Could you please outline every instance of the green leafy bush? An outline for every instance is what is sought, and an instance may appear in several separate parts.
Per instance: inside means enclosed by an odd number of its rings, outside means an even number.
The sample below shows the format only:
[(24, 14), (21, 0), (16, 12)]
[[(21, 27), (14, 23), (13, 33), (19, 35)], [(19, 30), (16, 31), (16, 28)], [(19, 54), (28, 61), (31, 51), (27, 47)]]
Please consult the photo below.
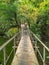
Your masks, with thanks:
[(18, 29), (16, 28), (12, 28), (7, 31), (9, 32), (6, 32), (6, 35), (9, 37), (11, 37), (18, 32)]

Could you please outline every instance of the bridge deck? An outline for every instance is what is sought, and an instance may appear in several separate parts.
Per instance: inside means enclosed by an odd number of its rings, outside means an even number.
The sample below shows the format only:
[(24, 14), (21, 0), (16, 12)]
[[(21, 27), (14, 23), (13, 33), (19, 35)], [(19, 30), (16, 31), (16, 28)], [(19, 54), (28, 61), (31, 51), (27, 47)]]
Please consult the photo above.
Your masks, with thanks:
[(13, 60), (11, 64), (12, 65), (39, 65), (39, 64), (36, 57), (33, 47), (31, 43), (31, 41), (29, 35), (23, 35), (21, 38), (18, 48), (15, 55)]

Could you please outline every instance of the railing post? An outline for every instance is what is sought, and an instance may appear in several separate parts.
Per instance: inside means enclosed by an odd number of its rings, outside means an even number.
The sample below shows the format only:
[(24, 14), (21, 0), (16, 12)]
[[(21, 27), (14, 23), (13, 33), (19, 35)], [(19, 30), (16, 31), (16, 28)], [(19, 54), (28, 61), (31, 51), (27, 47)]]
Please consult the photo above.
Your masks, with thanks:
[(4, 65), (6, 65), (6, 50), (5, 46), (3, 50), (4, 58)]
[(45, 47), (43, 47), (43, 65), (47, 65), (45, 63)]
[(15, 43), (16, 43), (15, 39), (16, 41), (16, 38), (14, 38), (14, 53), (15, 55), (15, 48), (16, 44)]
[(37, 56), (37, 41), (35, 39), (35, 52)]

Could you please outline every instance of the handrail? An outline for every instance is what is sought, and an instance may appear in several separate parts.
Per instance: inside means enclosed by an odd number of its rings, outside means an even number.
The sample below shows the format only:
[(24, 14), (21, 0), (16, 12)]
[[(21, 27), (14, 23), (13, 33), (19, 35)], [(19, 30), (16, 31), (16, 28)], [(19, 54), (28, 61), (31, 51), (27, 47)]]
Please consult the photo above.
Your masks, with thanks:
[[(0, 47), (0, 52), (3, 51), (3, 56), (4, 54), (3, 58), (4, 56), (3, 65), (6, 65), (13, 51), (14, 51), (14, 55), (15, 54), (15, 50), (16, 50), (15, 46), (16, 42), (16, 38), (21, 31), (20, 31), (17, 33), (11, 38), (1, 46)], [(12, 40), (14, 41), (13, 44), (14, 44), (14, 48), (12, 48), (12, 50), (9, 55), (10, 56), (6, 57), (6, 45), (7, 47), (8, 43), (9, 45)], [(13, 47), (13, 46), (12, 45), (12, 47)]]
[(49, 53), (49, 49), (38, 37), (31, 31), (30, 31), (33, 35), (43, 46), (44, 48), (45, 46), (45, 48)]
[(46, 65), (46, 51), (48, 51), (49, 53), (49, 48), (36, 36), (33, 32), (29, 30), (31, 34), (32, 34), (35, 39), (35, 41), (38, 41), (43, 47), (43, 56), (41, 53), (39, 49), (38, 50), (38, 46), (36, 42), (35, 44), (35, 51), (38, 52), (39, 55), (43, 63), (43, 65)]
[(19, 32), (16, 34), (6, 42), (1, 46), (0, 47), (0, 52), (4, 47), (8, 46), (6, 45), (10, 43), (9, 42), (13, 40), (20, 32)]

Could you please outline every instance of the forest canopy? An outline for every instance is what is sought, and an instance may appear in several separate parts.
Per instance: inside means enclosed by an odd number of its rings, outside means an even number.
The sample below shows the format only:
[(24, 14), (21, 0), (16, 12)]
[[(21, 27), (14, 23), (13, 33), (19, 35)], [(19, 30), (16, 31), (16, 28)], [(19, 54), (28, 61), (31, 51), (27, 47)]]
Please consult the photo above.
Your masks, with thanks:
[[(30, 29), (36, 34), (40, 37), (45, 39), (45, 37), (48, 38), (49, 36), (49, 28), (48, 30), (49, 24), (49, 0), (0, 0), (0, 35), (2, 34), (6, 34), (6, 33), (10, 34), (8, 33), (9, 29), (14, 28), (18, 28), (19, 30), (21, 23), (26, 22), (28, 23)], [(47, 30), (47, 34), (46, 32)]]

